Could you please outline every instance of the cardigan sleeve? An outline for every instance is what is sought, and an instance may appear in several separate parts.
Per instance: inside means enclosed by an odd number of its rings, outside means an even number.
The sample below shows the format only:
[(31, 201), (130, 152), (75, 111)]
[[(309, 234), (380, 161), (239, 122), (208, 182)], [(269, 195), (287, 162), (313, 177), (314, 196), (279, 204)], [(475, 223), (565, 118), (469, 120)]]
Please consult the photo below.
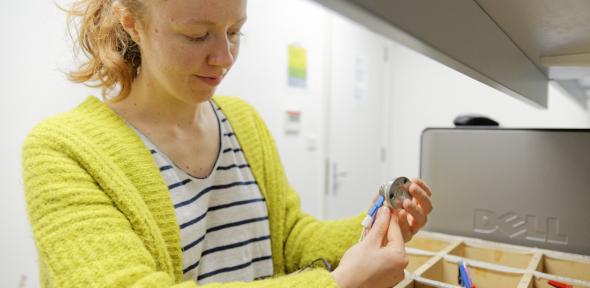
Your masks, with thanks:
[(361, 222), (364, 217), (362, 213), (355, 216), (340, 220), (321, 221), (308, 214), (301, 209), (299, 196), (289, 185), (274, 141), (267, 127), (261, 117), (257, 116), (257, 129), (261, 139), (266, 158), (265, 169), (268, 176), (266, 181), (274, 181), (269, 186), (278, 191), (272, 193), (279, 193), (284, 200), (283, 223), (284, 227), (283, 231), (285, 263), (286, 272), (290, 273), (321, 257), (329, 261), (333, 267), (336, 267), (345, 251), (358, 241), (361, 231)]
[(332, 267), (336, 268), (340, 259), (347, 249), (354, 245), (358, 241), (361, 231), (361, 222), (365, 215), (361, 214), (340, 220), (326, 220), (320, 221), (299, 209), (299, 200), (297, 194), (289, 187), (288, 196), (288, 210), (286, 219), (288, 227), (288, 234), (286, 239), (285, 248), (287, 271), (293, 271), (311, 262), (320, 257), (323, 257), (331, 263)]
[[(133, 229), (129, 221), (78, 161), (67, 153), (67, 146), (46, 129), (36, 128), (25, 140), (22, 153), (24, 187), (29, 220), (31, 225), (38, 253), (38, 259), (41, 272), (40, 278), (42, 286), (55, 287), (170, 287), (175, 284), (174, 274), (158, 269), (158, 262), (146, 248), (143, 242)], [(196, 287), (195, 283), (185, 282), (177, 287)]]

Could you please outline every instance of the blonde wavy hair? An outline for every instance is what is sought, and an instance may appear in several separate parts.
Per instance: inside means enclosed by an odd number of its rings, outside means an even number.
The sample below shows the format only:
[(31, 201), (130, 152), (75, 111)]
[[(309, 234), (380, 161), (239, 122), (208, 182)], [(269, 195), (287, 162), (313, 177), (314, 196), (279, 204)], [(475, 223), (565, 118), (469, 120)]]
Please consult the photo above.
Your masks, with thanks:
[[(103, 99), (109, 96), (110, 101), (119, 101), (125, 99), (130, 93), (132, 82), (137, 76), (141, 61), (141, 55), (139, 47), (125, 30), (113, 10), (112, 6), (113, 0), (76, 0), (69, 9), (64, 9), (67, 13), (68, 28), (75, 44), (76, 56), (81, 52), (88, 58), (77, 69), (68, 73), (69, 80), (78, 83), (84, 83), (90, 87), (101, 88)], [(137, 19), (142, 20), (143, 5), (139, 0), (117, 0)], [(70, 32), (76, 31), (76, 36)]]

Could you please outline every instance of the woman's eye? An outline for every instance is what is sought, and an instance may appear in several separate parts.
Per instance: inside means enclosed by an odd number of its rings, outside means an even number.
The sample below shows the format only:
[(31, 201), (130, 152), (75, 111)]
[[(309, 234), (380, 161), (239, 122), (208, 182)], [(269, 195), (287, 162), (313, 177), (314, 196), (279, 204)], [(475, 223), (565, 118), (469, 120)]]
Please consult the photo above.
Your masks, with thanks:
[(186, 36), (190, 41), (197, 42), (203, 42), (209, 38), (209, 32), (206, 33), (201, 35), (193, 36)]
[(230, 32), (229, 31), (228, 36), (230, 40), (230, 41), (234, 42), (239, 40), (243, 35), (243, 33), (242, 33), (238, 31), (239, 32)]

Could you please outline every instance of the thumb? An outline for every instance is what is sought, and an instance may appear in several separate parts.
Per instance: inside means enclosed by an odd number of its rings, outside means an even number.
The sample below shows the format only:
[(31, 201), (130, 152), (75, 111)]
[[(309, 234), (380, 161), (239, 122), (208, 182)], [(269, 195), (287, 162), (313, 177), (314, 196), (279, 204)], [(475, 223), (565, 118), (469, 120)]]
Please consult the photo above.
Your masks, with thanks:
[(401, 227), (400, 226), (400, 221), (406, 221), (399, 218), (399, 213), (394, 213), (391, 217), (388, 229), (387, 236), (387, 245), (385, 246), (391, 247), (399, 251), (403, 251), (405, 248), (405, 243)]
[(390, 221), (391, 214), (388, 206), (382, 206), (376, 215), (376, 219), (367, 236), (367, 241), (372, 243), (376, 243), (380, 246), (383, 240), (387, 233)]

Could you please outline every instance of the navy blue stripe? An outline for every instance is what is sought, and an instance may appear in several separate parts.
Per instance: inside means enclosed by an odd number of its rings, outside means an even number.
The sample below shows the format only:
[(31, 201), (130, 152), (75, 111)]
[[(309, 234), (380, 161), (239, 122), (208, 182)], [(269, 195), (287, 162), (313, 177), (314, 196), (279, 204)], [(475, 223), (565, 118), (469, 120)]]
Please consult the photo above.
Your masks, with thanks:
[(201, 215), (194, 219), (180, 225), (180, 229), (183, 229), (198, 222), (204, 218), (207, 214), (208, 212), (221, 209), (239, 205), (242, 205), (257, 202), (265, 202), (264, 198), (258, 198), (256, 199), (252, 199), (233, 202), (216, 206), (209, 207), (207, 211)]
[(170, 165), (165, 165), (167, 166), (163, 166), (159, 168), (161, 172), (162, 171), (168, 170), (174, 168)]
[(190, 243), (184, 247), (182, 249), (183, 252), (193, 247), (198, 244), (203, 240), (204, 240), (205, 236), (204, 234), (203, 236), (196, 240)]
[(254, 278), (254, 280), (260, 280), (265, 279), (273, 276), (272, 275), (271, 273), (270, 275), (266, 275)]
[(210, 228), (206, 230), (206, 233), (208, 233), (228, 228), (242, 225), (261, 221), (268, 220), (268, 216), (264, 216), (266, 217), (261, 217), (243, 220), (235, 222), (225, 224), (213, 227)]
[[(202, 257), (206, 255), (220, 251), (231, 249), (247, 245), (248, 244), (260, 241), (262, 241), (270, 239), (270, 235), (266, 236), (255, 238), (240, 242), (227, 245), (223, 246), (221, 246), (209, 249), (202, 252), (201, 257)], [(195, 263), (189, 266), (183, 270), (183, 274), (198, 266), (200, 260)]]
[(180, 229), (183, 229), (198, 222), (204, 218), (207, 214), (209, 211), (208, 209), (206, 212), (194, 219), (180, 225)]
[(206, 250), (202, 252), (201, 257), (202, 257), (209, 254), (221, 251), (235, 248), (247, 245), (251, 243), (262, 241), (270, 239), (270, 235), (266, 236), (265, 236), (254, 238), (240, 242), (217, 247)]
[(182, 181), (168, 186), (168, 189), (171, 190), (177, 187), (185, 185), (193, 180), (190, 179), (186, 179)]
[(225, 119), (221, 119), (221, 122), (226, 122), (227, 120), (227, 118), (223, 118)]
[(271, 274), (270, 275), (266, 275), (258, 277), (257, 277), (253, 280), (260, 280), (274, 276)]
[(242, 169), (240, 168), (251, 167), (247, 164), (242, 164), (240, 165), (232, 164), (228, 166), (221, 166), (217, 167), (217, 170), (228, 170), (236, 167)]
[(223, 273), (237, 270), (245, 268), (251, 265), (256, 262), (272, 259), (272, 256), (264, 256), (262, 257), (254, 258), (249, 262), (244, 263), (239, 265), (223, 268), (206, 273), (202, 274), (198, 276), (197, 280), (201, 280), (215, 275)]
[(152, 149), (150, 151), (151, 154), (155, 154), (158, 152), (156, 150)]
[(258, 199), (253, 199), (238, 201), (230, 203), (214, 206), (210, 207), (208, 210), (208, 211), (212, 211), (230, 207), (240, 205), (252, 203), (257, 202), (263, 202), (266, 200), (263, 198), (256, 198)]
[(230, 132), (228, 133), (224, 133), (224, 136), (229, 137), (233, 136), (234, 135), (236, 134), (234, 132)]
[(249, 185), (256, 184), (256, 182), (254, 181), (245, 181), (243, 182), (239, 181), (237, 182), (233, 182), (228, 184), (218, 185), (214, 185), (207, 188), (206, 188), (193, 197), (185, 201), (175, 204), (174, 207), (177, 208), (185, 206), (190, 204), (195, 201), (202, 196), (212, 190), (223, 189), (224, 189), (236, 186)]
[(183, 270), (183, 274), (185, 274), (191, 270), (195, 268), (199, 265), (199, 261), (197, 261), (197, 262), (191, 265), (184, 269)]
[(240, 148), (235, 149), (231, 148), (227, 148), (223, 150), (223, 153), (231, 152), (232, 151), (236, 153), (242, 151), (242, 149)]

